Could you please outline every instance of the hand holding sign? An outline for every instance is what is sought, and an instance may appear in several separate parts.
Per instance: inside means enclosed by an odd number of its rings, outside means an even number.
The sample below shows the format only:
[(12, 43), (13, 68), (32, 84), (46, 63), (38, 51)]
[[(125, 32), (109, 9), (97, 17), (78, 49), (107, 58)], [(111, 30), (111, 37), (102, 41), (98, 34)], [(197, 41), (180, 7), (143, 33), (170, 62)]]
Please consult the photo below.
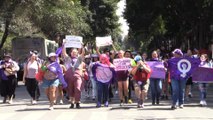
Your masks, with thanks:
[(77, 48), (82, 48), (83, 39), (84, 38), (80, 36), (76, 36), (66, 35), (66, 36), (64, 44), (65, 48), (72, 48), (70, 47)]
[(97, 47), (106, 46), (112, 45), (113, 42), (111, 36), (108, 36), (104, 37), (96, 37), (96, 45)]

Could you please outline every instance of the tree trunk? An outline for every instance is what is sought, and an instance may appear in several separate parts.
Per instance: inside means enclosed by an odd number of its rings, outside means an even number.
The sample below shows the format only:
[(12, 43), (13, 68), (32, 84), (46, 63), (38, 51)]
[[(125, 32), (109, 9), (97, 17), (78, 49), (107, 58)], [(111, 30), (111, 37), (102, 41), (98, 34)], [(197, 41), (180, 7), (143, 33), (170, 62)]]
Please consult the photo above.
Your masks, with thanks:
[(5, 24), (5, 30), (3, 35), (1, 39), (0, 47), (0, 51), (3, 47), (4, 43), (5, 43), (9, 33), (9, 29), (10, 21), (9, 19), (6, 19)]

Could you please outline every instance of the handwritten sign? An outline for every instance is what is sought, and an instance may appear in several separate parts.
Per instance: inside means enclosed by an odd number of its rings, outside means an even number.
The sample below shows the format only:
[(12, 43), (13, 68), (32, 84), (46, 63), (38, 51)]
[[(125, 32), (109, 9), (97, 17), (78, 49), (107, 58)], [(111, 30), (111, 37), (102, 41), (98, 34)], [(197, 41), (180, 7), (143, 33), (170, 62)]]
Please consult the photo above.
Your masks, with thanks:
[(96, 46), (99, 47), (112, 45), (113, 42), (111, 36), (107, 36), (105, 37), (96, 37)]
[(123, 58), (121, 59), (115, 59), (114, 58), (113, 63), (115, 66), (115, 71), (119, 71), (128, 70), (131, 66), (131, 59), (127, 58)]
[(165, 73), (166, 75), (163, 63), (158, 61), (147, 61), (146, 63), (149, 65), (152, 71), (150, 78), (156, 78), (165, 79)]
[(65, 40), (66, 41), (65, 44), (65, 48), (81, 48), (82, 46), (83, 41), (83, 37), (79, 36), (76, 36), (66, 35)]

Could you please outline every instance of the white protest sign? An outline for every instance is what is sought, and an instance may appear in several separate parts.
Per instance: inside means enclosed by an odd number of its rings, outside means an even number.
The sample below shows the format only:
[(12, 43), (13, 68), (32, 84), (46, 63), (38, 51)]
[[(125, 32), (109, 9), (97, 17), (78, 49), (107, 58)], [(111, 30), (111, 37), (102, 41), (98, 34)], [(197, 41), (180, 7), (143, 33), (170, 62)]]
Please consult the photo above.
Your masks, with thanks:
[(108, 36), (104, 37), (96, 37), (96, 45), (97, 47), (106, 46), (112, 45), (113, 42), (111, 36)]
[(127, 69), (131, 68), (131, 59), (127, 58), (124, 58), (120, 59), (115, 59), (114, 58), (113, 63), (115, 65), (115, 69), (116, 71), (129, 70)]
[(66, 35), (65, 40), (66, 41), (65, 44), (65, 48), (72, 48), (70, 47), (75, 48), (81, 48), (82, 46), (83, 41), (83, 37), (79, 36)]

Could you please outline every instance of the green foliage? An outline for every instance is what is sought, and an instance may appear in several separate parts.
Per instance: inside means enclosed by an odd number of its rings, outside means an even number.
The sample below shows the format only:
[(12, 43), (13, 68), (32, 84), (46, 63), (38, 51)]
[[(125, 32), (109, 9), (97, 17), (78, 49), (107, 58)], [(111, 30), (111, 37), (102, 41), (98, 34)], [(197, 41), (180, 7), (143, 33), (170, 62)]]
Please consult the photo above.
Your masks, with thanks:
[(117, 39), (120, 31), (118, 30), (119, 24), (117, 23), (118, 19), (115, 13), (117, 2), (118, 4), (119, 0), (2, 0), (0, 6), (0, 21), (4, 24), (6, 19), (10, 20), (9, 22), (8, 29), (10, 34), (14, 34), (18, 36), (37, 36), (46, 37), (49, 39), (54, 39), (56, 33), (69, 34), (74, 35), (78, 35), (83, 36), (86, 40), (86, 42), (90, 41), (94, 41), (94, 37), (99, 36), (112, 35), (114, 39)]
[[(213, 1), (211, 0), (155, 0), (149, 1), (151, 0), (127, 0), (127, 7), (125, 13), (125, 17), (129, 23), (130, 31), (129, 39), (130, 43), (133, 43), (132, 46), (137, 48), (143, 49), (147, 48), (160, 47), (162, 42), (161, 41), (169, 40), (173, 43), (173, 47), (180, 47), (184, 44), (187, 44), (185, 39), (189, 39), (191, 42), (190, 44), (194, 47), (199, 47), (197, 48), (205, 47), (209, 42), (209, 35), (210, 31), (209, 27), (213, 22)], [(201, 42), (205, 40), (207, 42)], [(135, 43), (139, 43), (136, 46)]]

